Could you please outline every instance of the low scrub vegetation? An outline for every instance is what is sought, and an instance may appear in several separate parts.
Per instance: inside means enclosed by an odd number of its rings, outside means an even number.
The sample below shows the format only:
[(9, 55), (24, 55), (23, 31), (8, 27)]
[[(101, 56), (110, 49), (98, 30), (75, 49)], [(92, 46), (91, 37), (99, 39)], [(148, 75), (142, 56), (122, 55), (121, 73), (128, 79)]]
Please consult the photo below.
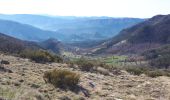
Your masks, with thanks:
[(154, 78), (160, 76), (166, 76), (170, 77), (170, 71), (169, 70), (165, 70), (155, 69), (157, 70), (150, 71), (147, 73), (146, 73), (149, 77), (153, 77)]
[(146, 74), (150, 77), (154, 78), (157, 77), (165, 75), (164, 74), (164, 72), (159, 70), (154, 70), (156, 71), (148, 71)]
[(164, 69), (163, 71), (162, 67), (160, 70), (158, 67), (149, 66), (148, 64), (148, 66), (134, 65), (125, 66), (117, 65), (109, 65), (105, 63), (95, 60), (88, 60), (84, 58), (81, 58), (77, 60), (69, 63), (70, 65), (70, 67), (77, 65), (79, 69), (80, 68), (83, 71), (91, 72), (100, 73), (105, 75), (109, 75), (109, 73), (112, 73), (118, 75), (121, 73), (121, 70), (124, 70), (131, 74), (140, 76), (138, 75), (144, 74), (150, 77), (151, 77), (155, 78), (153, 77), (164, 76), (170, 76), (170, 71), (168, 69)]
[(81, 59), (78, 59), (74, 61), (72, 61), (68, 63), (69, 67), (81, 69), (79, 70), (89, 72), (95, 73), (99, 73), (105, 75), (111, 75), (111, 73), (116, 74), (116, 75), (120, 74), (120, 69), (116, 67), (116, 68), (103, 62), (96, 60), (92, 59), (90, 60), (83, 58), (79, 58)]
[(170, 77), (170, 70), (166, 69), (160, 69), (148, 67), (134, 66), (129, 66), (122, 68), (124, 69), (131, 74), (135, 75), (139, 75), (144, 74), (148, 76), (153, 78), (161, 76), (166, 76)]
[(19, 57), (28, 58), (36, 62), (36, 63), (40, 63), (53, 62), (62, 62), (62, 58), (58, 56), (52, 54), (46, 51), (42, 50), (25, 50), (19, 54), (21, 56)]
[(80, 79), (80, 75), (74, 72), (73, 72), (66, 70), (54, 69), (56, 70), (49, 71), (44, 74), (44, 77), (45, 81), (50, 83), (57, 87), (64, 89), (74, 89), (77, 85), (78, 84)]
[(109, 69), (109, 71), (112, 67), (102, 62), (95, 60), (90, 60), (83, 58), (79, 58), (81, 59), (76, 59), (78, 60), (74, 61), (68, 63), (72, 66), (77, 65), (79, 69), (80, 68), (82, 71), (86, 71), (91, 72), (96, 71), (97, 67), (101, 67), (107, 69)]
[(136, 66), (129, 66), (125, 67), (125, 70), (131, 74), (136, 75), (140, 75), (146, 72), (147, 71), (149, 70), (147, 69), (142, 67)]
[(83, 58), (80, 58), (80, 59), (74, 62), (74, 63), (78, 65), (79, 68), (83, 71), (93, 71), (95, 66), (95, 65), (96, 64), (91, 61), (89, 61)]
[(170, 55), (168, 54), (166, 55), (161, 55), (158, 57), (154, 59), (150, 60), (149, 64), (152, 66), (154, 66), (158, 68), (164, 68), (168, 69), (170, 66)]
[(144, 52), (144, 54), (143, 54), (147, 59), (148, 61), (149, 59), (149, 64), (154, 67), (159, 68), (159, 69), (164, 68), (168, 69), (170, 65), (170, 45), (166, 45), (168, 46), (165, 46), (155, 49)]

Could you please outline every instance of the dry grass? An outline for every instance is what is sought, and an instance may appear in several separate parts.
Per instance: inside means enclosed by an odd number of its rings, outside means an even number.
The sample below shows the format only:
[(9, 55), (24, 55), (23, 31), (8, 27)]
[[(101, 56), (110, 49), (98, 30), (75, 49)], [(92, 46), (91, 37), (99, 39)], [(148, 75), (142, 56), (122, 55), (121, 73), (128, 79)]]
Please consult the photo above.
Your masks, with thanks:
[(65, 89), (74, 89), (77, 85), (78, 84), (80, 79), (80, 75), (74, 72), (68, 71), (69, 70), (54, 69), (55, 70), (45, 72), (44, 77), (45, 80), (50, 83), (57, 87)]

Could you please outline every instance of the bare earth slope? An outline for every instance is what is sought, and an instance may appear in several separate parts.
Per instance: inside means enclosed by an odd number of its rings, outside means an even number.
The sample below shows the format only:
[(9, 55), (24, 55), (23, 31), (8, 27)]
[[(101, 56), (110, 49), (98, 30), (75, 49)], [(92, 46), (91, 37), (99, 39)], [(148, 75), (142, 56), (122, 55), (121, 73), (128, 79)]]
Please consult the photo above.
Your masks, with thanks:
[[(135, 76), (131, 75), (126, 72), (122, 71), (121, 75), (116, 75), (106, 76), (99, 74), (84, 72), (75, 69), (69, 68), (68, 68), (66, 64), (60, 64), (56, 63), (48, 64), (39, 64), (28, 61), (30, 60), (18, 58), (17, 57), (2, 55), (1, 53), (0, 58), (0, 60), (6, 60), (10, 62), (10, 64), (8, 65), (1, 65), (0, 72), (0, 98), (4, 98), (2, 100), (6, 98), (10, 100), (170, 100), (170, 78), (166, 77), (151, 78), (144, 75), (139, 76)], [(46, 83), (43, 79), (43, 73), (48, 70), (55, 69), (55, 68), (62, 69), (66, 69), (74, 71), (81, 74), (81, 80), (79, 84), (82, 88), (81, 90), (76, 93), (77, 92), (66, 91), (56, 88), (55, 88), (50, 84)], [(95, 86), (90, 85), (91, 83)]]

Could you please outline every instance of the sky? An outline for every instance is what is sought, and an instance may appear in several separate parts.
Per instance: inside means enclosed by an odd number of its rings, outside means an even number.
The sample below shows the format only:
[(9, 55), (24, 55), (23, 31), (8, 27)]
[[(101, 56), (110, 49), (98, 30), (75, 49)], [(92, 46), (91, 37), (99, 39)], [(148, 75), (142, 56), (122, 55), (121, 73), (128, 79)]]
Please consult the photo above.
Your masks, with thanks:
[(162, 14), (170, 14), (170, 0), (0, 0), (0, 13), (5, 14), (46, 14), (51, 15), (70, 16), (100, 16), (119, 17), (128, 17), (145, 18), (149, 18), (155, 15)]

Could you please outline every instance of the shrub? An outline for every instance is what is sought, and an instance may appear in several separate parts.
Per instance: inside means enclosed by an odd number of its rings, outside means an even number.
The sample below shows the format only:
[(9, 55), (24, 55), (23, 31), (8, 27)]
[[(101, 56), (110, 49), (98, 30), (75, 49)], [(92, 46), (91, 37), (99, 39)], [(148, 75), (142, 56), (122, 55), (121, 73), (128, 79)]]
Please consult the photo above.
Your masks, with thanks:
[(62, 58), (58, 57), (60, 56), (53, 55), (50, 53), (46, 51), (40, 50), (24, 50), (24, 51), (20, 53), (20, 56), (24, 58), (28, 58), (38, 63), (54, 62), (62, 62)]
[(139, 75), (144, 74), (148, 76), (153, 78), (161, 76), (166, 76), (170, 77), (170, 70), (166, 69), (162, 70), (163, 69), (152, 68), (154, 67), (150, 68), (149, 66), (145, 67), (135, 66), (128, 66), (121, 69), (124, 69), (131, 74), (135, 75)]
[(98, 66), (99, 66), (106, 69), (111, 70), (113, 70), (113, 66), (107, 65), (106, 63), (98, 62), (99, 63)]
[(162, 71), (157, 70), (153, 71), (149, 71), (145, 74), (148, 76), (154, 78), (159, 76), (163, 76), (164, 74), (164, 72)]
[(91, 61), (89, 61), (83, 58), (81, 58), (74, 63), (77, 64), (79, 68), (83, 71), (93, 71), (95, 64)]
[(94, 67), (92, 63), (88, 62), (87, 63), (83, 63), (79, 66), (82, 71), (93, 71), (93, 67)]
[(147, 72), (148, 70), (149, 72), (149, 69), (144, 67), (136, 66), (129, 66), (125, 67), (125, 70), (131, 74), (136, 75), (140, 75)]
[(170, 61), (169, 63), (170, 57), (170, 55), (168, 54), (166, 55), (162, 55), (159, 57), (155, 59), (153, 59), (148, 63), (151, 65), (156, 67), (157, 68), (166, 68), (167, 69), (170, 65)]
[(168, 69), (169, 65), (170, 67), (170, 61), (169, 63), (170, 57), (170, 45), (165, 45), (167, 46), (162, 46), (162, 47), (147, 51), (142, 54), (148, 59), (146, 60), (150, 60), (149, 64), (154, 67), (159, 68), (164, 68)]
[(134, 68), (128, 67), (130, 68), (126, 68), (126, 71), (130, 73), (130, 74), (139, 75), (143, 73), (140, 69), (136, 68)]
[(84, 58), (81, 58), (75, 61), (69, 62), (69, 67), (75, 67), (76, 64), (80, 70), (90, 72), (94, 72), (98, 73), (98, 72), (102, 74), (106, 74), (107, 71), (107, 75), (109, 71), (113, 71), (115, 69), (113, 67), (102, 62), (95, 60), (88, 60)]
[(148, 71), (146, 74), (146, 75), (153, 78), (161, 76), (166, 76), (170, 77), (170, 71), (165, 69), (166, 70), (154, 69), (156, 70)]
[(96, 72), (97, 72), (104, 75), (109, 75), (109, 70), (106, 69), (101, 67), (97, 67)]
[(65, 89), (74, 89), (77, 85), (78, 84), (80, 79), (80, 75), (76, 73), (66, 70), (60, 70), (56, 69), (51, 71), (45, 72), (44, 77), (45, 81), (50, 83), (57, 87)]
[(162, 70), (164, 71), (164, 75), (170, 77), (170, 69), (164, 69), (166, 70)]

